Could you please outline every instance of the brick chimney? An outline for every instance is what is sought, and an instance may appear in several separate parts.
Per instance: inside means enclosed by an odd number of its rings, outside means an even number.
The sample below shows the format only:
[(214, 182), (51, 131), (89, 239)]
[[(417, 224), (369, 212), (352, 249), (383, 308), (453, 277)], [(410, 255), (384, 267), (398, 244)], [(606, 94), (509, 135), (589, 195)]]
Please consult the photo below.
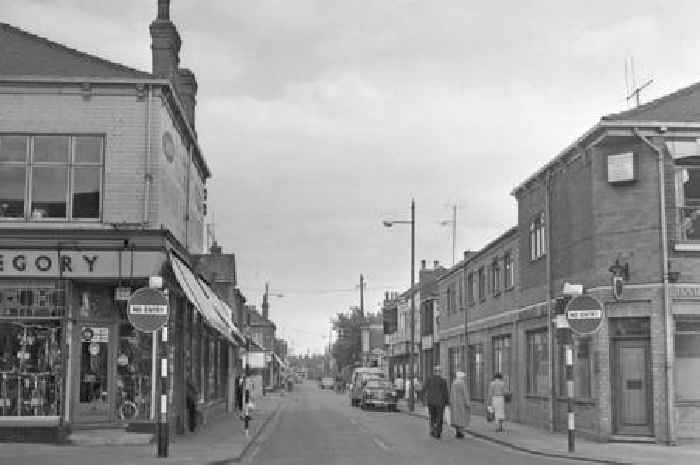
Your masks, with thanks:
[(185, 118), (194, 130), (195, 124), (195, 117), (196, 95), (198, 87), (195, 76), (191, 70), (179, 67), (180, 60), (179, 55), (182, 43), (176, 27), (170, 20), (170, 0), (158, 0), (158, 10), (157, 17), (150, 25), (152, 57), (152, 72), (156, 77), (170, 80), (182, 104)]
[(222, 255), (222, 247), (215, 241), (213, 241), (211, 246), (210, 249), (210, 254), (213, 255)]
[(179, 54), (181, 46), (181, 38), (175, 26), (170, 20), (169, 10), (170, 6), (170, 0), (158, 0), (158, 11), (157, 18), (151, 23), (149, 28), (151, 36), (152, 62), (152, 73), (157, 77), (170, 79), (174, 84), (179, 64)]

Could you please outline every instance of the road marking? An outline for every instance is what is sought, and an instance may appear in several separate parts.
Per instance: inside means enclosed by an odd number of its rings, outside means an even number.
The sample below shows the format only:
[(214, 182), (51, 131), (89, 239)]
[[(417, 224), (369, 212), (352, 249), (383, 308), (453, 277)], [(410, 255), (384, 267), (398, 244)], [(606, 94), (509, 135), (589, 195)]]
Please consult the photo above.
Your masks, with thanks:
[(356, 425), (358, 424), (357, 421), (352, 418), (349, 418), (350, 423), (354, 424), (352, 425)]
[(375, 437), (376, 438), (373, 438), (374, 443), (378, 445), (381, 448), (387, 451), (390, 449), (387, 445), (382, 442), (382, 441)]

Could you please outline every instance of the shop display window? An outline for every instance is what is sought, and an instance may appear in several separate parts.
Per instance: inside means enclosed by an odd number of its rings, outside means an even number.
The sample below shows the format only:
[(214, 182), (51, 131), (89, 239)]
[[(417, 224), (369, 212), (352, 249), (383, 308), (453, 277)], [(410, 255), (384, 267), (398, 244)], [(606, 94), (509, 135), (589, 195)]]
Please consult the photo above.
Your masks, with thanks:
[(120, 327), (119, 349), (117, 355), (117, 392), (116, 417), (122, 420), (146, 420), (151, 418), (152, 355), (152, 334), (135, 330), (130, 324), (125, 322)]
[(4, 287), (0, 287), (0, 317), (28, 317), (57, 318), (63, 316), (65, 308), (64, 295), (62, 290), (51, 287), (42, 288), (36, 287), (28, 288)]
[(17, 416), (55, 416), (60, 414), (62, 375), (62, 330), (57, 321), (36, 321), (28, 322), (0, 322), (0, 417)]

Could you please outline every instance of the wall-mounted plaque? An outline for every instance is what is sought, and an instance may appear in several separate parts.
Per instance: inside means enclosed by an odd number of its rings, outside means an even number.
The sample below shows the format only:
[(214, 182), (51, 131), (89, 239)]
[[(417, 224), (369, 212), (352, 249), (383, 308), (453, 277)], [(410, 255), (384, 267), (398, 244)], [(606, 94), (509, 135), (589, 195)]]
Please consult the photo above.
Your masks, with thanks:
[(614, 154), (608, 155), (607, 162), (607, 175), (609, 183), (619, 183), (632, 182), (635, 180), (634, 159), (634, 152), (627, 152), (625, 153)]

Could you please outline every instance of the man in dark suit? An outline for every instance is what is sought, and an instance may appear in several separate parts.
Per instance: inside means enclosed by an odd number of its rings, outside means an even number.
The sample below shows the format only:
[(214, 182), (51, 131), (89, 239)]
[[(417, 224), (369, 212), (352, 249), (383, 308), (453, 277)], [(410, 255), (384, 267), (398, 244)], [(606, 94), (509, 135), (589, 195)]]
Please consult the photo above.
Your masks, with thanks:
[(445, 407), (449, 402), (449, 394), (446, 380), (439, 375), (441, 371), (439, 366), (434, 366), (433, 373), (426, 381), (423, 390), (426, 403), (429, 411), (430, 431), (430, 435), (436, 438), (440, 438), (442, 432), (444, 411)]

